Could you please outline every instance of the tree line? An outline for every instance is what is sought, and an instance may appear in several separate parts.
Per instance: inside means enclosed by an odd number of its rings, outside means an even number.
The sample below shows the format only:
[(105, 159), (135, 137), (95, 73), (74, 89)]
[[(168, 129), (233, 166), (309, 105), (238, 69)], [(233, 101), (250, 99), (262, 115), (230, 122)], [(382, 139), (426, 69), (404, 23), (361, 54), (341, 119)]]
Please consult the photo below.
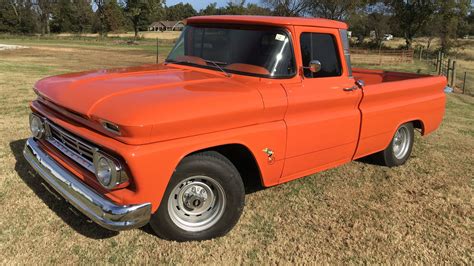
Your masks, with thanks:
[(162, 20), (179, 21), (191, 16), (202, 15), (238, 15), (242, 14), (255, 15), (272, 15), (271, 9), (254, 4), (245, 4), (245, 1), (237, 3), (231, 1), (225, 7), (218, 7), (216, 3), (212, 3), (198, 12), (189, 4), (180, 3), (172, 6), (167, 6), (163, 0), (0, 0), (0, 32), (23, 34), (39, 33), (44, 34), (68, 32), (73, 33), (99, 33), (104, 36), (107, 32), (134, 31), (138, 34), (139, 30), (145, 30), (152, 22)]
[(411, 48), (415, 37), (420, 36), (428, 37), (428, 47), (434, 38), (440, 37), (442, 50), (447, 51), (451, 48), (454, 39), (468, 35), (474, 35), (474, 14), (471, 0), (261, 0), (259, 4), (248, 3), (244, 0), (232, 0), (220, 8), (215, 2), (198, 11), (190, 4), (179, 3), (168, 7), (165, 0), (0, 0), (0, 32), (19, 34), (82, 33), (98, 33), (103, 37), (109, 32), (134, 31), (136, 36), (153, 22), (163, 20), (178, 21), (195, 15), (263, 15), (320, 17), (345, 21), (349, 23), (351, 32), (360, 42), (370, 34), (373, 38), (369, 45), (380, 46), (386, 33), (405, 38), (406, 48)]
[(372, 35), (372, 40), (368, 44), (379, 48), (386, 34), (391, 34), (405, 38), (405, 48), (412, 48), (414, 38), (419, 36), (428, 37), (427, 49), (431, 45), (431, 41), (435, 38), (440, 38), (442, 51), (447, 52), (452, 48), (454, 39), (468, 35), (474, 35), (474, 14), (471, 0), (262, 0), (263, 5), (272, 9), (275, 15), (294, 16), (303, 16), (320, 17), (348, 22), (352, 36), (357, 37), (358, 42), (362, 43), (365, 37)]

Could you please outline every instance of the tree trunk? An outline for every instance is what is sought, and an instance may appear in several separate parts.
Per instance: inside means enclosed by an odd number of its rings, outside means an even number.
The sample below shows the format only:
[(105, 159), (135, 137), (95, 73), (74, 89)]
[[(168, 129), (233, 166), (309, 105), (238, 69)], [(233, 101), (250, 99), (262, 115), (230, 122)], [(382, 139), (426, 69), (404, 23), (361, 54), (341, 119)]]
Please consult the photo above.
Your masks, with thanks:
[(40, 21), (41, 19), (41, 35), (43, 36), (45, 35), (47, 31), (46, 26), (46, 22), (43, 15), (42, 17), (41, 15)]
[(406, 49), (408, 50), (412, 48), (412, 39), (411, 37), (407, 37), (405, 38), (406, 44)]
[(429, 36), (427, 45), (426, 49), (429, 50), (433, 39), (434, 38), (430, 37)]
[(10, 4), (14, 12), (17, 19), (18, 25), (22, 24), (21, 23), (21, 17), (14, 3), (12, 2), (10, 2)]
[(135, 35), (134, 38), (136, 39), (138, 38), (139, 26), (139, 19), (138, 17), (134, 17), (133, 22), (134, 31)]
[(45, 23), (46, 30), (46, 34), (49, 35), (50, 35), (50, 27), (49, 18), (46, 18), (46, 25)]

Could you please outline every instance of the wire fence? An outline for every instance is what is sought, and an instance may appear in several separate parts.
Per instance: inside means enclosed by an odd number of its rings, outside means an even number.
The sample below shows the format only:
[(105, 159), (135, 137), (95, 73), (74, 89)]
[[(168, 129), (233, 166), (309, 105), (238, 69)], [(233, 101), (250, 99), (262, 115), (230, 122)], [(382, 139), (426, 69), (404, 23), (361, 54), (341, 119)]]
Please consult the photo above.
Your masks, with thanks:
[(446, 77), (448, 81), (448, 86), (452, 88), (454, 92), (464, 94), (473, 95), (474, 91), (474, 82), (472, 82), (474, 75), (470, 72), (468, 68), (463, 69), (456, 59), (450, 58), (440, 51), (433, 60), (433, 56), (429, 56), (423, 57), (423, 50), (418, 51), (420, 60), (424, 59), (431, 62), (431, 64), (435, 67), (435, 71), (438, 75), (442, 75)]
[(433, 68), (432, 73), (445, 76), (448, 80), (448, 84), (453, 90), (455, 92), (474, 96), (474, 66), (469, 59), (465, 59), (453, 57), (449, 57), (440, 51), (436, 53), (424, 50), (422, 47), (415, 50), (415, 58), (418, 60), (429, 63)]
[(412, 63), (414, 59), (414, 50), (380, 50), (382, 49), (377, 50), (373, 50), (353, 48), (351, 51), (351, 57), (354, 61), (367, 64), (381, 65), (387, 63)]

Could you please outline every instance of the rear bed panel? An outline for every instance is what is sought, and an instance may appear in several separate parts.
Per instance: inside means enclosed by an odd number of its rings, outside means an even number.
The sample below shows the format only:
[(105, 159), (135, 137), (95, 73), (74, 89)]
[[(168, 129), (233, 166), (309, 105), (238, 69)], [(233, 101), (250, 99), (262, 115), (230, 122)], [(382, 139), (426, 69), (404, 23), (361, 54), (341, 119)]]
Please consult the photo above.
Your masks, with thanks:
[(414, 74), (378, 71), (370, 71), (364, 72), (358, 71), (353, 74), (357, 78), (363, 79), (367, 84), (364, 88), (364, 95), (360, 107), (362, 114), (362, 126), (359, 144), (354, 159), (362, 157), (385, 149), (389, 144), (397, 128), (404, 123), (417, 120), (421, 121), (423, 126), (423, 135), (428, 134), (438, 128), (444, 116), (445, 104), (445, 96), (444, 89), (446, 85), (446, 79), (443, 77), (422, 76)]

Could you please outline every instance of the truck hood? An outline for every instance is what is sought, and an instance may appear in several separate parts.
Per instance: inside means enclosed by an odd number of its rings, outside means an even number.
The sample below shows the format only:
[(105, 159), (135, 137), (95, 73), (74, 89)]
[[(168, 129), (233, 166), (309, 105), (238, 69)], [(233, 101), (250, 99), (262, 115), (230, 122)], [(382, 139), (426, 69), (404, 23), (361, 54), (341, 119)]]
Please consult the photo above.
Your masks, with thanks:
[(46, 78), (37, 82), (35, 89), (44, 101), (94, 122), (98, 125), (103, 121), (112, 122), (120, 127), (120, 136), (107, 131), (101, 127), (95, 127), (108, 135), (127, 143), (133, 144), (146, 143), (212, 132), (258, 123), (259, 115), (264, 109), (262, 98), (255, 86), (247, 86), (244, 78), (226, 77), (218, 72), (209, 71), (174, 65), (152, 65), (147, 66), (119, 69), (94, 71), (61, 75)]

